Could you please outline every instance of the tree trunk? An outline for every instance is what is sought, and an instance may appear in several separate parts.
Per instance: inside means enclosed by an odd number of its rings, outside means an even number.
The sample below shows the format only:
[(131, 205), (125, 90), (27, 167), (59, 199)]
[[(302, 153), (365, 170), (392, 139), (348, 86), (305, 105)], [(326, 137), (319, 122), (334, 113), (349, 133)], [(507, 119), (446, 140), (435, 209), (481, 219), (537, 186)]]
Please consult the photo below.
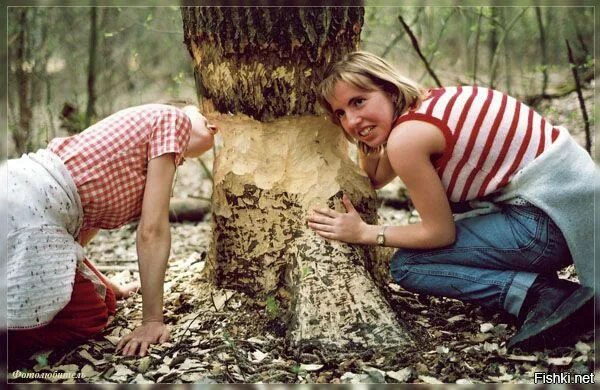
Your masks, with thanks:
[(13, 133), (13, 138), (17, 155), (27, 152), (27, 145), (30, 140), (31, 131), (32, 111), (29, 98), (30, 93), (31, 73), (31, 65), (26, 61), (28, 60), (27, 53), (30, 28), (28, 21), (28, 8), (22, 8), (18, 10), (19, 23), (20, 27), (17, 40), (15, 54), (16, 52), (16, 69), (15, 73), (18, 89), (18, 127)]
[(474, 85), (477, 84), (477, 71), (478, 65), (479, 49), (479, 45), (481, 30), (483, 11), (483, 7), (479, 7), (477, 22), (476, 32), (474, 45), (474, 49), (473, 60), (474, 58), (473, 67), (473, 80), (472, 82)]
[(97, 35), (97, 8), (93, 6), (90, 9), (90, 39), (89, 52), (88, 67), (87, 86), (88, 98), (85, 119), (85, 128), (89, 127), (95, 114), (95, 105), (96, 97), (95, 88), (96, 66)]
[(542, 79), (541, 96), (546, 96), (546, 92), (548, 84), (548, 68), (547, 45), (546, 40), (545, 29), (542, 16), (542, 12), (541, 7), (537, 6), (535, 7), (536, 17), (537, 21), (539, 30), (539, 37), (541, 56), (541, 61)]
[(497, 53), (498, 47), (498, 28), (500, 9), (497, 7), (491, 6), (491, 20), (489, 36), (488, 40), (489, 50), (489, 60), (488, 64), (489, 74), (489, 88), (495, 88), (496, 67), (497, 63), (495, 61)]
[(185, 42), (193, 59), (197, 86), (204, 112), (217, 111), (236, 115), (214, 115), (222, 130), (223, 146), (215, 158), (213, 202), (214, 239), (206, 270), (218, 286), (239, 290), (258, 300), (277, 299), (280, 307), (285, 308), (290, 340), (296, 343), (313, 342), (337, 347), (400, 346), (411, 342), (373, 280), (373, 275), (383, 284), (387, 278), (387, 261), (380, 263), (373, 247), (343, 244), (322, 239), (306, 226), (306, 217), (313, 207), (330, 206), (342, 211), (341, 195), (346, 192), (368, 223), (376, 222), (377, 198), (367, 178), (348, 157), (348, 145), (340, 130), (319, 113), (315, 92), (325, 65), (357, 47), (364, 12), (362, 7), (262, 8), (182, 7)]

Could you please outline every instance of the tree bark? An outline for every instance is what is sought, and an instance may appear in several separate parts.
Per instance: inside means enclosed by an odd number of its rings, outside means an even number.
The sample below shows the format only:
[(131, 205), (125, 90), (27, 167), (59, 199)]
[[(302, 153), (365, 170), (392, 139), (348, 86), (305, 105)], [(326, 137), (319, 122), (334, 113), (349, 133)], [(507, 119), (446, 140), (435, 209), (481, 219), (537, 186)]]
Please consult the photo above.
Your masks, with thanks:
[(94, 6), (90, 8), (90, 38), (88, 66), (87, 85), (88, 100), (87, 103), (85, 119), (85, 128), (89, 127), (92, 123), (92, 119), (95, 114), (95, 110), (96, 94), (95, 89), (96, 67), (97, 36), (97, 8)]
[(348, 144), (341, 131), (320, 113), (315, 92), (326, 64), (357, 48), (363, 15), (362, 7), (262, 8), (182, 7), (184, 40), (194, 61), (194, 71), (203, 112), (214, 110), (224, 114), (209, 114), (220, 126), (223, 146), (215, 157), (213, 201), (213, 244), (207, 262), (206, 271), (218, 286), (235, 289), (259, 300), (272, 297), (277, 299), (289, 326), (288, 336), (293, 343), (315, 342), (336, 347), (401, 346), (412, 342), (376, 286), (374, 276), (381, 284), (387, 281), (387, 264), (381, 264), (373, 247), (343, 244), (322, 239), (306, 226), (306, 217), (313, 207), (330, 206), (342, 211), (341, 195), (346, 192), (367, 222), (376, 223), (377, 199), (368, 179), (348, 157)]
[(536, 15), (536, 19), (538, 24), (539, 32), (540, 51), (541, 57), (542, 83), (541, 92), (541, 96), (546, 96), (546, 92), (548, 83), (548, 72), (547, 49), (547, 45), (546, 40), (545, 29), (542, 16), (542, 12), (541, 7), (537, 6), (535, 8)]
[(18, 89), (18, 123), (19, 127), (13, 133), (13, 138), (17, 155), (27, 152), (27, 144), (30, 140), (31, 132), (32, 110), (30, 104), (31, 65), (27, 61), (28, 59), (27, 54), (30, 29), (28, 21), (28, 8), (22, 8), (18, 10), (19, 25), (20, 27), (18, 34), (15, 53), (16, 53), (16, 69), (15, 73)]
[(488, 62), (489, 76), (489, 83), (490, 88), (494, 88), (495, 86), (496, 68), (497, 64), (495, 60), (496, 59), (499, 42), (498, 43), (499, 18), (499, 14), (501, 10), (497, 7), (491, 6), (491, 22), (489, 36), (488, 40), (489, 52), (488, 56), (489, 58)]

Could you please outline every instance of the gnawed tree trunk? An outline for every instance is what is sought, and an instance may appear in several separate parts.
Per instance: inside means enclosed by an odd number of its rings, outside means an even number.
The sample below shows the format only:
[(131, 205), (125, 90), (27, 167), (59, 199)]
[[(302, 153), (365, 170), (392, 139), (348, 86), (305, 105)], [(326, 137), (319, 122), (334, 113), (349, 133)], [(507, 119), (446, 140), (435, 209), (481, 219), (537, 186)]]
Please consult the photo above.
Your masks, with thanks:
[(400, 346), (411, 343), (407, 333), (399, 325), (372, 277), (378, 274), (382, 283), (388, 271), (386, 261), (379, 264), (374, 248), (328, 241), (319, 237), (306, 226), (306, 216), (314, 206), (331, 206), (342, 211), (341, 194), (347, 193), (365, 220), (371, 223), (376, 222), (376, 196), (367, 178), (348, 157), (348, 145), (339, 129), (318, 113), (315, 91), (325, 65), (357, 47), (364, 10), (358, 7), (324, 8), (248, 8), (182, 7), (185, 42), (194, 60), (195, 73), (204, 111), (215, 110), (236, 115), (220, 115), (216, 118), (222, 130), (223, 146), (215, 158), (213, 204), (214, 239), (206, 270), (218, 286), (242, 291), (261, 300), (275, 296), (287, 313), (289, 336), (295, 343), (310, 341), (337, 347)]

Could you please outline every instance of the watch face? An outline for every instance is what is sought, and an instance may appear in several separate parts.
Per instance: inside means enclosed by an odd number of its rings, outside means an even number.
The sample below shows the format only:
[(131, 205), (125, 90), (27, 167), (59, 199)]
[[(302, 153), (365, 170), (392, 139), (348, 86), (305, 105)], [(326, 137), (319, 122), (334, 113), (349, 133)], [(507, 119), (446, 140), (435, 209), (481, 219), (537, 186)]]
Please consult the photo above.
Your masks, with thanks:
[(382, 236), (381, 234), (377, 236), (377, 242), (380, 246), (381, 245), (384, 243), (384, 239), (385, 239), (383, 235)]

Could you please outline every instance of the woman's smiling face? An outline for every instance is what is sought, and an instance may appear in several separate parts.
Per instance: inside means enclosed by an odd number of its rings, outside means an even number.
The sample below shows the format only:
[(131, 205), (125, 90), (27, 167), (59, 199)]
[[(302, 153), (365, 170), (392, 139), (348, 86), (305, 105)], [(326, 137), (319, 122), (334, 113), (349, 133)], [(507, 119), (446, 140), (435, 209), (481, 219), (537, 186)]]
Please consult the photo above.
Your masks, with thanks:
[(333, 115), (337, 118), (345, 132), (353, 138), (366, 144), (372, 148), (376, 148), (386, 143), (393, 124), (395, 112), (395, 107), (389, 94), (379, 89), (371, 91), (359, 88), (343, 80), (338, 80), (335, 85), (331, 96), (327, 100), (332, 109)]

